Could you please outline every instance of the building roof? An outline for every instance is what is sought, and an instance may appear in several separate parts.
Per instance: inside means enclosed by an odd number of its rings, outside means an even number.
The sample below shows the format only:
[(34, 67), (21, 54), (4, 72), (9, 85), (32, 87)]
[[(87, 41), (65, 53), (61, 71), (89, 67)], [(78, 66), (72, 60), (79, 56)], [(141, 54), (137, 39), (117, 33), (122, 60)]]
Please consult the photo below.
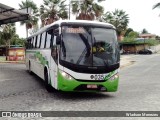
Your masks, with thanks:
[(1, 3), (0, 4), (0, 25), (9, 23), (13, 23), (19, 21), (27, 20), (29, 15), (30, 14), (20, 11), (22, 10), (17, 10), (13, 8), (8, 6)]
[(141, 34), (138, 36), (143, 37), (155, 37), (157, 35), (153, 34), (147, 33), (145, 34)]

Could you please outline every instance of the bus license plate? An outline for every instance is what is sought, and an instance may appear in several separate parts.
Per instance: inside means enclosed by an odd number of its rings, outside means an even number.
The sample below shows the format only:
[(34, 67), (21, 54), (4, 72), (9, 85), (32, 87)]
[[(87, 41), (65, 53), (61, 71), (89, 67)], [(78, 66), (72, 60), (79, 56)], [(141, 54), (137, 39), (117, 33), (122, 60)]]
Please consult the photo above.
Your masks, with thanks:
[(98, 88), (97, 85), (92, 85), (94, 84), (90, 85), (87, 85), (87, 88), (91, 88), (92, 89), (93, 88), (94, 89)]

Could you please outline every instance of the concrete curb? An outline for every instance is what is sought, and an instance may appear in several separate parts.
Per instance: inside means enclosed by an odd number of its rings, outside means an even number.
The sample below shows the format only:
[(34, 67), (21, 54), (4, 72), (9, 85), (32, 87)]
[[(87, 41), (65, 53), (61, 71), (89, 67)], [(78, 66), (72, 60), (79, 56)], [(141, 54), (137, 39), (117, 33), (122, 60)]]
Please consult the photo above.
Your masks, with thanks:
[(137, 61), (133, 61), (133, 58), (136, 56), (124, 55), (126, 56), (121, 56), (120, 61), (120, 68), (123, 68), (131, 65), (135, 63)]
[(122, 65), (120, 63), (120, 68), (122, 69), (123, 68), (131, 65), (134, 64), (135, 61), (130, 61)]
[(23, 61), (0, 61), (0, 63), (8, 63), (21, 64), (25, 64), (25, 62)]

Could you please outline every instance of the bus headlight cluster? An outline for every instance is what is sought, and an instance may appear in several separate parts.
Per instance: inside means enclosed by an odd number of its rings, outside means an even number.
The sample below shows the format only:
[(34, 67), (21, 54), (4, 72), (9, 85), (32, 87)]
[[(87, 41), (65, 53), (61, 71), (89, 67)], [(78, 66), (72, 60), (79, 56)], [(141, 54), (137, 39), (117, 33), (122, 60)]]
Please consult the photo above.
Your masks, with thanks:
[(114, 80), (118, 78), (119, 78), (119, 74), (117, 73), (115, 74), (109, 78), (110, 81)]
[(74, 78), (70, 76), (70, 75), (63, 71), (59, 70), (62, 76), (66, 79), (72, 80)]

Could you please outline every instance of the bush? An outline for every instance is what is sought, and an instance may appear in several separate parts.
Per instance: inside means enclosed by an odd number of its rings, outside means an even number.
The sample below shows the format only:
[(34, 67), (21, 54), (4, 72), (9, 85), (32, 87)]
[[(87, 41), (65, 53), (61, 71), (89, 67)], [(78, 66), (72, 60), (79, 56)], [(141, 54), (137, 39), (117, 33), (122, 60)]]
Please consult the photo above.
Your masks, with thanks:
[(147, 42), (146, 43), (150, 46), (154, 46), (160, 44), (158, 40), (149, 39), (145, 41)]
[(135, 40), (135, 38), (133, 38), (125, 37), (123, 41), (119, 42), (122, 44), (148, 44), (150, 46), (154, 46), (160, 44), (160, 42), (158, 40), (150, 39), (139, 40)]

